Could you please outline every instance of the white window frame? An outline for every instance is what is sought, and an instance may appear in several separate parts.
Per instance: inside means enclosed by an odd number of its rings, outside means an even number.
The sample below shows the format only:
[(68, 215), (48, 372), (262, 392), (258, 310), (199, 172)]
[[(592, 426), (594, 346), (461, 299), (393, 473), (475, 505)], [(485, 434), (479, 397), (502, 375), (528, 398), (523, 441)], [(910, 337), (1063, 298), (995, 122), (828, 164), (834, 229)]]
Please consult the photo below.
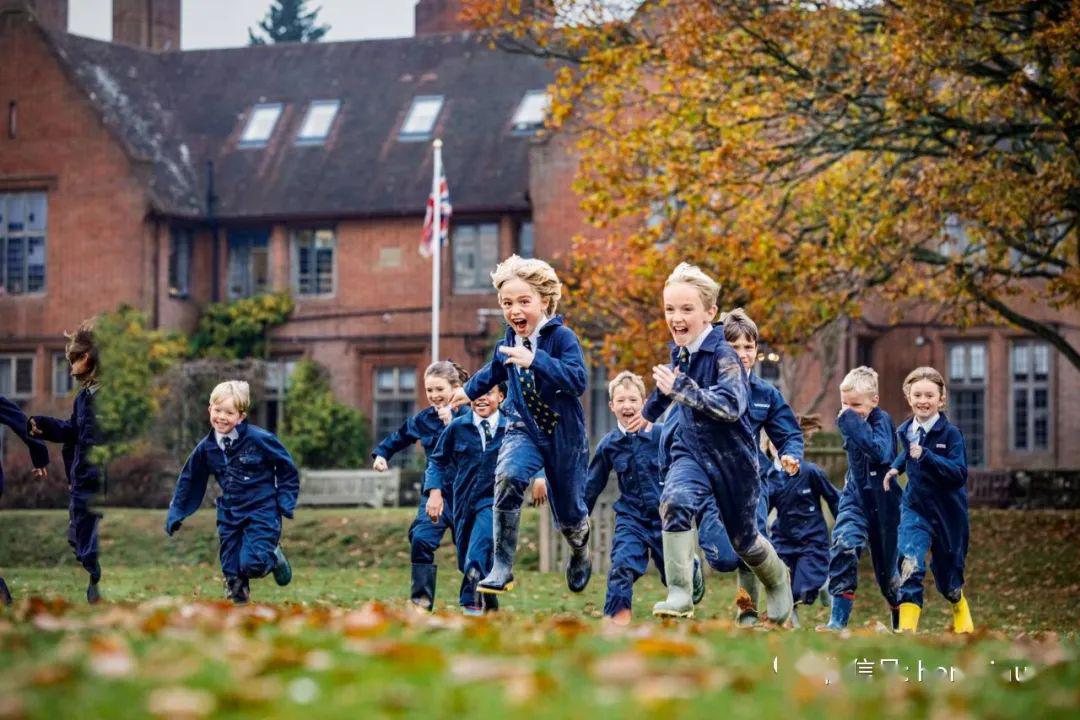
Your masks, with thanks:
[[(10, 360), (10, 391), (3, 393), (8, 398), (14, 400), (30, 400), (36, 395), (36, 380), (35, 355), (31, 353), (0, 353), (0, 360)], [(17, 374), (18, 363), (22, 360), (28, 360), (30, 364), (30, 390), (20, 392), (17, 386)]]
[(296, 145), (323, 145), (328, 138), (336, 120), (341, 106), (341, 100), (335, 99), (331, 100), (314, 100), (309, 104), (295, 141)]
[[(480, 220), (455, 223), (451, 230), (451, 263), (453, 294), (485, 294), (494, 292), (489, 275), (495, 268), (499, 260), (500, 224), (497, 220)], [(465, 259), (462, 254), (468, 232), (473, 235), (468, 240), (476, 243), (474, 251), (470, 256), (477, 264), (475, 268), (459, 269), (459, 263)], [(480, 243), (487, 235), (481, 228), (494, 229), (494, 248), (489, 248), (490, 254), (486, 263)], [(468, 283), (459, 282), (467, 275), (470, 277)]]
[[(946, 343), (946, 380), (950, 397), (949, 408), (955, 407), (953, 401), (960, 392), (982, 392), (982, 414), (978, 421), (982, 455), (979, 459), (970, 452), (971, 433), (964, 433), (967, 446), (967, 457), (969, 465), (973, 467), (984, 467), (989, 457), (989, 438), (987, 430), (988, 379), (988, 354), (987, 343), (982, 340), (959, 340)], [(981, 374), (974, 373), (976, 350), (981, 357)], [(956, 415), (952, 417), (954, 424), (959, 424), (962, 420)]]
[[(422, 141), (431, 139), (445, 103), (444, 95), (422, 95), (413, 97), (408, 111), (399, 131), (398, 137), (399, 141)], [(433, 113), (428, 113), (430, 118), (425, 125), (420, 125), (420, 120), (425, 119), (425, 115), (418, 115), (422, 107), (434, 105), (435, 109)]]
[[(1053, 408), (1053, 350), (1049, 343), (1034, 339), (1019, 339), (1009, 344), (1009, 448), (1012, 453), (1041, 454), (1053, 452), (1054, 447)], [(1016, 400), (1017, 390), (1025, 391), (1026, 426), (1025, 433), (1028, 447), (1017, 447)], [(1046, 419), (1046, 447), (1035, 447), (1035, 422), (1042, 417)], [(1045, 352), (1046, 374), (1045, 379), (1039, 380), (1035, 378), (1039, 350)], [(1015, 376), (1017, 361), (1021, 356), (1028, 369), (1027, 379), (1018, 381)], [(1046, 394), (1046, 408), (1036, 410), (1034, 396), (1038, 390), (1044, 390)], [(1018, 356), (1017, 350), (1022, 348), (1027, 351)]]
[[(237, 146), (243, 148), (258, 148), (265, 147), (273, 136), (277, 124), (283, 112), (283, 103), (259, 103), (252, 106)], [(265, 130), (254, 136), (255, 130), (261, 130), (265, 125)]]
[[(47, 289), (47, 253), (48, 194), (42, 191), (0, 193), (0, 295), (23, 296), (43, 296)], [(13, 292), (9, 285), (9, 273), (8, 260), (9, 244), (16, 241), (22, 245), (22, 272), (19, 281), (21, 289)], [(22, 204), (23, 221), (20, 229), (10, 229), (10, 219), (14, 213), (13, 208), (17, 202)], [(30, 291), (30, 269), (32, 265), (41, 267), (41, 287)], [(41, 262), (31, 264), (30, 259), (30, 244), (31, 240), (40, 241)], [(31, 209), (34, 198), (40, 200), (40, 218), (31, 219)]]
[(544, 90), (529, 90), (524, 95), (516, 108), (511, 120), (511, 129), (514, 134), (521, 135), (532, 135), (543, 126), (550, 109), (551, 101), (550, 95)]
[[(338, 285), (338, 266), (337, 237), (333, 228), (302, 228), (292, 231), (291, 246), (292, 287), (294, 292), (298, 297), (311, 298), (329, 298), (335, 296)], [(330, 288), (327, 292), (310, 291), (304, 292), (301, 288), (301, 272), (300, 263), (301, 243), (309, 239), (315, 255), (310, 262), (317, 263), (317, 251), (321, 249), (325, 250), (327, 246), (318, 244), (328, 242), (331, 253)], [(313, 287), (318, 287), (319, 274), (316, 269), (309, 268), (309, 273), (312, 277)]]
[(69, 397), (75, 389), (75, 379), (70, 373), (70, 364), (64, 351), (54, 351), (51, 353), (52, 359), (52, 392), (54, 397)]
[[(410, 408), (400, 420), (403, 421), (416, 413), (416, 386), (418, 373), (415, 366), (397, 365), (382, 365), (374, 367), (372, 377), (373, 397), (372, 428), (375, 434), (374, 443), (378, 444), (387, 435), (396, 430), (400, 422), (392, 423), (379, 430), (383, 413), (380, 409), (380, 403), (410, 403)], [(410, 447), (387, 460), (394, 466), (402, 467), (414, 452), (414, 448)], [(381, 389), (379, 385), (380, 374), (389, 371), (392, 375), (392, 388)], [(406, 375), (411, 376), (411, 389), (402, 380)]]

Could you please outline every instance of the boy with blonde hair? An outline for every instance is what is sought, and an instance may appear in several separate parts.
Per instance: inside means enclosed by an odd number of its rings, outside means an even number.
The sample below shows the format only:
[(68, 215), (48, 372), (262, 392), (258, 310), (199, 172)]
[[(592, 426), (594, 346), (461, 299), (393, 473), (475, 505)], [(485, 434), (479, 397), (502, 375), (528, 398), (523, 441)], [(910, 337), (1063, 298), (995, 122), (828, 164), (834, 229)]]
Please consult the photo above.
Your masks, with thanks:
[[(617, 419), (617, 426), (600, 440), (591, 461), (585, 495), (587, 508), (591, 514), (598, 498), (607, 485), (611, 471), (615, 470), (621, 495), (614, 505), (615, 520), (604, 616), (622, 626), (630, 622), (633, 584), (646, 572), (650, 556), (665, 581), (661, 517), (659, 509), (661, 492), (660, 442), (664, 429), (663, 425), (647, 423), (640, 431), (631, 431), (630, 426), (640, 422), (646, 391), (642, 378), (630, 371), (622, 371), (608, 385), (609, 407)], [(695, 557), (695, 588), (704, 591), (700, 566)]]
[(904, 380), (902, 388), (913, 415), (897, 429), (901, 452), (884, 478), (885, 490), (902, 471), (909, 477), (902, 501), (898, 535), (900, 632), (916, 632), (921, 611), (927, 552), (931, 553), (930, 563), (936, 586), (952, 605), (954, 633), (972, 633), (974, 627), (968, 602), (963, 592), (965, 564), (969, 541), (968, 505), (966, 487), (968, 472), (963, 434), (945, 417), (946, 390), (944, 378), (935, 368), (925, 366), (914, 369)]
[(491, 276), (508, 330), (496, 347), (491, 361), (455, 392), (453, 404), (459, 407), (483, 395), (500, 383), (507, 383), (508, 395), (503, 405), (509, 424), (497, 459), (493, 518), (494, 560), (492, 571), (478, 584), (478, 593), (499, 594), (512, 588), (521, 503), (531, 478), (545, 472), (552, 514), (571, 549), (565, 574), (570, 591), (582, 592), (591, 578), (588, 513), (583, 499), (589, 447), (580, 395), (586, 391), (588, 374), (580, 341), (555, 313), (563, 288), (553, 268), (546, 261), (511, 256), (497, 266)]
[(759, 532), (755, 519), (761, 488), (758, 478), (758, 448), (747, 412), (749, 393), (748, 379), (736, 353), (711, 322), (717, 312), (718, 284), (696, 267), (682, 262), (666, 280), (663, 295), (664, 316), (672, 336), (671, 365), (657, 365), (652, 373), (657, 386), (644, 408), (643, 419), (656, 420), (674, 400), (679, 418), (672, 445), (672, 461), (663, 490), (660, 507), (668, 598), (654, 606), (654, 615), (688, 617), (693, 615), (694, 518), (709, 496), (715, 498), (723, 525), (735, 551), (766, 588), (766, 617), (782, 625), (791, 613), (792, 601), (788, 571), (769, 541)]
[(291, 456), (273, 433), (245, 422), (251, 404), (249, 384), (243, 381), (230, 380), (218, 384), (210, 394), (209, 415), (211, 430), (191, 453), (178, 479), (165, 524), (165, 532), (172, 537), (184, 520), (198, 509), (206, 492), (209, 475), (214, 474), (222, 492), (217, 501), (217, 525), (220, 543), (219, 556), (229, 598), (236, 604), (245, 604), (249, 598), (249, 580), (272, 573), (277, 584), (283, 586), (291, 581), (292, 569), (279, 544), (282, 516), (292, 519), (299, 490), (299, 474)]
[(841, 406), (837, 424), (848, 459), (848, 468), (835, 522), (829, 556), (829, 593), (832, 599), (830, 622), (817, 629), (838, 631), (847, 627), (855, 596), (859, 558), (865, 548), (869, 547), (877, 583), (890, 608), (893, 629), (898, 628), (899, 618), (897, 602), (898, 576), (896, 571), (897, 537), (902, 489), (897, 485), (885, 490), (883, 481), (896, 454), (893, 422), (888, 414), (879, 407), (878, 375), (872, 368), (861, 366), (850, 371), (840, 384)]

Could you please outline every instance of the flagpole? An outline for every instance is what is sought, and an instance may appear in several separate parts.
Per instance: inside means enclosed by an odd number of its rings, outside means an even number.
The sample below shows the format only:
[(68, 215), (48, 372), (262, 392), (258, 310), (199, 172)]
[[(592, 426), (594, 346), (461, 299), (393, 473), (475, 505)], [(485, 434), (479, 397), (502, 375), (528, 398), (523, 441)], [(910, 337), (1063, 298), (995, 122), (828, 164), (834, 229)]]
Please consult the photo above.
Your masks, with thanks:
[(435, 139), (433, 143), (434, 152), (433, 169), (432, 195), (434, 199), (432, 237), (433, 252), (432, 273), (432, 314), (431, 331), (432, 363), (440, 359), (439, 339), (440, 335), (441, 264), (442, 226), (441, 212), (442, 198), (440, 183), (442, 172), (441, 139)]

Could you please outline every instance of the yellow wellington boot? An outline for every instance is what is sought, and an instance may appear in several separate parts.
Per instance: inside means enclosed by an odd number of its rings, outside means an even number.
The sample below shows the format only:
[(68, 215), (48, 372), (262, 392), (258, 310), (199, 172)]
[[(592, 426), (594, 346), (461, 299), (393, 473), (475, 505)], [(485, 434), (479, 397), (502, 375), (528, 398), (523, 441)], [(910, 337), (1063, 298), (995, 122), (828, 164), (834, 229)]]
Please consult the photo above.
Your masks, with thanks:
[(966, 598), (962, 593), (959, 601), (953, 604), (953, 629), (954, 633), (972, 633), (974, 629), (973, 622), (968, 603)]
[(899, 607), (899, 632), (909, 632), (916, 633), (921, 610), (921, 606), (913, 603), (901, 603)]

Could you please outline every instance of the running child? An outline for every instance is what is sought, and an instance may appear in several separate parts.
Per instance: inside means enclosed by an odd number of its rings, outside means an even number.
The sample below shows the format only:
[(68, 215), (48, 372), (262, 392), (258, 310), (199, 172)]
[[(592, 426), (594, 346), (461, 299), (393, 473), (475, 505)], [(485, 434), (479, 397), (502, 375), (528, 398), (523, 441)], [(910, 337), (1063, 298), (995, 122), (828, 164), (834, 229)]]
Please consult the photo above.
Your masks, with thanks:
[(946, 391), (943, 375), (931, 367), (920, 367), (908, 374), (903, 383), (903, 392), (914, 414), (897, 431), (900, 453), (885, 476), (883, 486), (887, 491), (900, 472), (906, 472), (908, 480), (901, 505), (898, 536), (899, 606), (899, 631), (916, 632), (923, 602), (923, 585), (927, 551), (931, 553), (930, 563), (937, 589), (952, 604), (954, 633), (972, 633), (974, 628), (969, 606), (963, 591), (965, 563), (969, 539), (968, 508), (966, 485), (968, 474), (963, 434), (945, 417)]
[(491, 276), (508, 330), (496, 347), (491, 361), (454, 394), (454, 406), (465, 405), (501, 383), (507, 383), (508, 395), (503, 407), (509, 423), (497, 462), (493, 516), (494, 560), (492, 571), (477, 585), (480, 593), (496, 594), (511, 590), (522, 501), (530, 479), (544, 471), (554, 521), (571, 547), (565, 577), (571, 592), (583, 592), (589, 581), (592, 569), (589, 548), (590, 527), (584, 498), (589, 448), (581, 399), (587, 387), (588, 376), (581, 343), (556, 312), (563, 288), (554, 269), (546, 261), (511, 256), (497, 266)]
[(660, 499), (668, 598), (654, 605), (654, 615), (688, 617), (693, 615), (694, 517), (709, 497), (715, 498), (722, 522), (736, 554), (744, 561), (766, 588), (767, 618), (780, 625), (788, 619), (792, 602), (788, 571), (771, 544), (757, 527), (756, 517), (761, 487), (758, 478), (758, 450), (747, 411), (750, 393), (746, 372), (734, 350), (710, 323), (717, 313), (718, 284), (696, 267), (682, 262), (664, 283), (663, 303), (666, 321), (672, 336), (671, 365), (657, 365), (652, 373), (657, 384), (642, 413), (645, 420), (656, 420), (674, 400), (680, 418), (672, 446), (672, 464)]
[[(622, 371), (608, 384), (609, 406), (616, 418), (617, 427), (605, 435), (598, 444), (589, 467), (589, 477), (586, 489), (586, 505), (591, 515), (598, 498), (607, 485), (611, 471), (617, 474), (620, 496), (614, 505), (615, 521), (604, 615), (617, 625), (628, 625), (631, 619), (632, 591), (634, 583), (646, 572), (650, 556), (665, 580), (660, 511), (662, 453), (660, 443), (665, 427), (659, 423), (648, 423), (639, 432), (628, 429), (640, 418), (646, 395), (644, 381), (631, 371)], [(695, 562), (694, 588), (704, 593), (700, 562)], [(695, 605), (702, 598), (695, 593)]]
[[(799, 627), (797, 606), (813, 604), (827, 579), (829, 563), (829, 533), (822, 508), (823, 500), (835, 518), (838, 514), (839, 492), (820, 467), (809, 461), (802, 461), (795, 476), (786, 476), (774, 446), (769, 446), (774, 458), (768, 491), (768, 507), (776, 510), (776, 518), (770, 529), (770, 538), (778, 553), (791, 572), (794, 607), (792, 614), (793, 626)], [(822, 427), (818, 416), (806, 416), (798, 419), (806, 441)]]
[(499, 407), (505, 396), (505, 386), (497, 386), (472, 402), (471, 409), (453, 420), (440, 436), (428, 460), (424, 485), (427, 515), (432, 523), (438, 523), (447, 511), (443, 497), (448, 495), (455, 498), (450, 512), (459, 568), (463, 576), (459, 595), (460, 603), (466, 614), (475, 615), (498, 609), (497, 595), (476, 593), (477, 583), (491, 571), (493, 560), (492, 507), (494, 503), (495, 470), (500, 448), (506, 433), (507, 421)]
[(890, 415), (879, 407), (878, 375), (872, 368), (861, 366), (849, 372), (840, 385), (841, 407), (837, 422), (848, 461), (848, 468), (833, 530), (829, 563), (829, 594), (833, 598), (829, 623), (818, 627), (819, 630), (838, 631), (847, 627), (855, 597), (859, 557), (869, 547), (877, 584), (890, 609), (892, 628), (897, 629), (899, 621), (897, 594), (899, 580), (896, 569), (897, 535), (902, 489), (897, 485), (884, 489), (883, 480), (896, 454), (894, 428)]
[[(430, 364), (424, 374), (424, 388), (429, 406), (405, 421), (400, 428), (383, 439), (372, 452), (374, 470), (382, 472), (388, 470), (388, 461), (395, 455), (419, 441), (427, 458), (434, 451), (438, 438), (454, 418), (465, 411), (454, 413), (449, 406), (452, 395), (470, 376), (461, 366), (449, 359)], [(426, 507), (427, 499), (422, 492), (417, 511), (408, 531), (411, 561), (411, 579), (410, 600), (416, 608), (427, 611), (433, 609), (436, 593), (437, 568), (434, 555), (450, 525), (451, 498), (448, 491), (443, 500), (447, 510), (434, 522), (427, 516)]]
[(74, 400), (72, 415), (68, 420), (43, 416), (34, 416), (29, 419), (29, 433), (32, 437), (63, 444), (62, 452), (68, 476), (70, 493), (69, 510), (68, 542), (80, 563), (89, 575), (86, 597), (89, 604), (95, 604), (101, 600), (99, 585), (102, 573), (99, 557), (98, 531), (101, 514), (94, 506), (99, 493), (105, 490), (104, 472), (93, 462), (92, 451), (100, 442), (94, 411), (94, 399), (100, 390), (98, 349), (94, 339), (92, 321), (85, 321), (73, 334), (67, 335), (66, 356), (70, 366), (70, 372), (81, 387)]
[(237, 605), (247, 604), (250, 597), (249, 581), (272, 573), (276, 583), (285, 587), (292, 579), (292, 568), (280, 545), (283, 516), (292, 520), (299, 490), (299, 473), (290, 455), (274, 434), (245, 421), (251, 404), (248, 382), (230, 380), (218, 384), (210, 394), (209, 408), (210, 432), (201, 440), (188, 458), (178, 479), (165, 524), (165, 532), (172, 537), (184, 520), (198, 510), (204, 498), (210, 474), (214, 475), (221, 489), (217, 504), (217, 527), (220, 545), (219, 556), (229, 598)]

